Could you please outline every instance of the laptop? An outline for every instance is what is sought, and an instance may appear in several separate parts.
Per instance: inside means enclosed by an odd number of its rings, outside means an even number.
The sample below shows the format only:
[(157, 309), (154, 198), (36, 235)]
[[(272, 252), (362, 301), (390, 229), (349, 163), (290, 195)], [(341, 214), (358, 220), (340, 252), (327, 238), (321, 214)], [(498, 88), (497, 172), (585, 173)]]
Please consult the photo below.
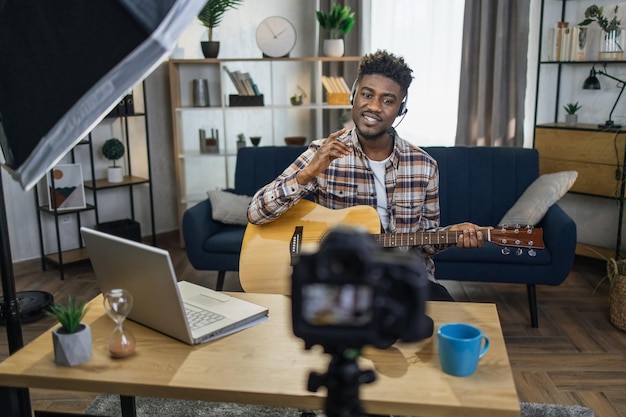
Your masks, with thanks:
[[(244, 329), (260, 323), (268, 319), (268, 309), (264, 307), (185, 281), (178, 282), (169, 253), (165, 250), (81, 226), (81, 231), (96, 277), (99, 288), (103, 294), (112, 289), (121, 288), (128, 290), (133, 298), (133, 306), (129, 315), (129, 319), (191, 345), (203, 343)], [(199, 322), (197, 316), (203, 317)]]

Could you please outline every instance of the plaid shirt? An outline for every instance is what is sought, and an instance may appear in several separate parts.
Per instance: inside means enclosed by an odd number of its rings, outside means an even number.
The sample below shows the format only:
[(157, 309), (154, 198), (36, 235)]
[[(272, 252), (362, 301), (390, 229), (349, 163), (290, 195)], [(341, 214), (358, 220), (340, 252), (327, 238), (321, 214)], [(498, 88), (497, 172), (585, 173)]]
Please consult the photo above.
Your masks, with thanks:
[[(315, 153), (326, 139), (317, 140), (272, 182), (258, 191), (253, 198), (248, 209), (248, 218), (252, 224), (262, 224), (274, 220), (308, 194), (311, 193), (317, 203), (331, 209), (338, 209), (361, 205), (377, 206), (374, 178), (368, 159), (364, 153), (353, 129), (344, 141), (353, 151), (345, 157), (333, 160), (328, 168), (310, 183), (302, 187), (296, 180), (297, 173), (311, 161)], [(396, 135), (394, 150), (386, 164), (385, 182), (387, 195), (389, 220), (388, 232), (404, 233), (439, 229), (439, 178), (437, 163), (433, 158), (421, 149), (410, 144)], [(423, 259), (433, 281), (434, 264), (430, 256), (439, 249), (431, 246), (421, 246), (416, 251)]]

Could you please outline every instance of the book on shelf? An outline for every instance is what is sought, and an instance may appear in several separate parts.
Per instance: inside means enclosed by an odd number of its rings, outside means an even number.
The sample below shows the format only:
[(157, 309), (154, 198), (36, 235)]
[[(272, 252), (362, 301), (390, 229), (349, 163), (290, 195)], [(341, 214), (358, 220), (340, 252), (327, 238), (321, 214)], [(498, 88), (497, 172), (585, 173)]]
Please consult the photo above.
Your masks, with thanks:
[(579, 26), (569, 27), (568, 22), (558, 22), (556, 29), (550, 29), (548, 36), (548, 42), (547, 48), (550, 48), (546, 56), (548, 60), (553, 60), (562, 62), (573, 61), (585, 61), (587, 57), (589, 38), (589, 28)]
[(322, 76), (322, 82), (323, 86), (326, 91), (326, 95), (328, 104), (338, 105), (342, 105), (349, 104), (350, 89), (347, 84), (343, 77), (331, 76)]
[(327, 93), (350, 93), (350, 89), (347, 84), (343, 77), (331, 76), (322, 76), (322, 83)]
[(238, 95), (245, 96), (256, 96), (260, 95), (259, 89), (248, 72), (230, 71), (227, 66), (223, 66), (224, 70), (226, 71), (234, 86), (237, 91)]

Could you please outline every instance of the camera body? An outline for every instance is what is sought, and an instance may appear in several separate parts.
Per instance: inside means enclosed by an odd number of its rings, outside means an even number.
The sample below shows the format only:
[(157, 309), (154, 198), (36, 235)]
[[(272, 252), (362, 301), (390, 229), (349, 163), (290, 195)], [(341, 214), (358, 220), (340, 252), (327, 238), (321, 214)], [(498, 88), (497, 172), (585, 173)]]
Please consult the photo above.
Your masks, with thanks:
[(369, 344), (383, 349), (390, 346), (397, 340), (408, 342), (418, 341), (433, 335), (433, 322), (425, 313), (425, 303), (429, 295), (427, 272), (424, 266), (410, 254), (385, 251), (372, 236), (358, 229), (340, 227), (330, 231), (321, 242), (317, 253), (301, 255), (294, 266), (292, 284), (292, 317), (294, 334), (304, 340), (307, 349), (316, 344), (324, 346), (327, 351), (339, 348), (359, 348)]

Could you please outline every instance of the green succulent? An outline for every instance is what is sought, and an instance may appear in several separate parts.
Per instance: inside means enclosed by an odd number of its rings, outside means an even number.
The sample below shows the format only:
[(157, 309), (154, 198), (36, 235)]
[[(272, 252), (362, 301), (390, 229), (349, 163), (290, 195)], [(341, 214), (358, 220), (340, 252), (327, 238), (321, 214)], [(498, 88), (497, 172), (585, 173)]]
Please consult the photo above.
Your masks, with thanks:
[(342, 7), (335, 3), (331, 8), (330, 12), (326, 13), (320, 11), (316, 11), (317, 19), (321, 28), (329, 31), (332, 39), (337, 39), (344, 35), (348, 34), (351, 30), (355, 23), (355, 13), (351, 11), (351, 7), (347, 6)]
[(115, 138), (108, 139), (103, 145), (102, 150), (103, 155), (107, 159), (113, 161), (113, 166), (116, 167), (116, 161), (123, 156), (125, 151), (123, 143), (119, 139)]
[(69, 295), (68, 301), (66, 306), (59, 303), (53, 303), (45, 313), (54, 318), (59, 322), (66, 333), (75, 333), (79, 327), (82, 319), (87, 311), (86, 303), (77, 303), (73, 297)]
[(207, 2), (197, 16), (203, 26), (208, 27), (208, 40), (213, 41), (212, 33), (214, 28), (218, 26), (221, 22), (225, 12), (230, 9), (236, 9), (244, 0), (208, 0)]
[(567, 114), (571, 114), (572, 115), (576, 113), (582, 106), (577, 102), (575, 103), (569, 103), (563, 106)]

